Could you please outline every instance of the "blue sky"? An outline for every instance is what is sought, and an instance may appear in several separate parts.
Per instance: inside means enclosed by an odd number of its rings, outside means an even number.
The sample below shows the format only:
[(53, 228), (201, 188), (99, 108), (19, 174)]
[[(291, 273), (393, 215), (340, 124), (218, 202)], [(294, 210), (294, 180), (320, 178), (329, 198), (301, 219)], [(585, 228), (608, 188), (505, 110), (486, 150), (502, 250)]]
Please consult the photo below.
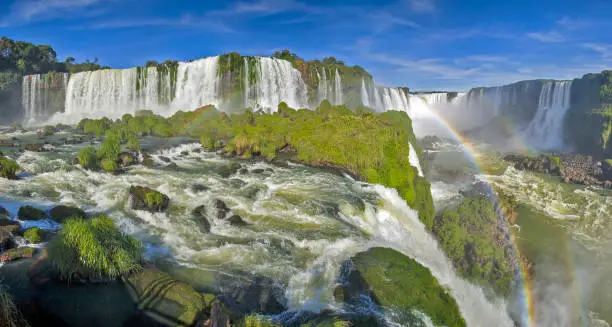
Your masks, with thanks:
[(542, 78), (568, 79), (612, 67), (612, 4), (611, 0), (505, 0), (418, 0), (366, 1), (247, 0), (237, 1), (192, 0), (0, 0), (0, 34), (11, 38), (52, 45), (61, 59), (71, 55), (79, 60), (98, 57), (101, 63), (119, 68), (142, 65), (148, 60), (188, 60), (232, 51), (252, 55), (268, 55), (277, 49), (288, 48), (307, 60), (332, 55), (351, 65), (361, 65), (373, 74), (378, 84), (428, 89), (466, 90), (473, 86), (497, 85), (525, 79)]

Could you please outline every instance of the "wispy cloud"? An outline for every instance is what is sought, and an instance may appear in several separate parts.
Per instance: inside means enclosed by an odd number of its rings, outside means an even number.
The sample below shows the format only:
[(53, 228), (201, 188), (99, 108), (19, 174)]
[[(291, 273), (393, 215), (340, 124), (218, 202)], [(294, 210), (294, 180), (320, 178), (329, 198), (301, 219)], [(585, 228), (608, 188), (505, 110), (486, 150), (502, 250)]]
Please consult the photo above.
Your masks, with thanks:
[(583, 46), (584, 47), (594, 51), (600, 54), (602, 58), (607, 59), (608, 59), (612, 58), (612, 44), (591, 43), (584, 43)]
[(207, 16), (216, 16), (225, 17), (243, 15), (250, 16), (254, 15), (261, 16), (266, 16), (273, 15), (285, 12), (302, 12), (310, 14), (315, 14), (324, 12), (322, 8), (310, 5), (299, 1), (291, 0), (259, 0), (255, 1), (239, 1), (225, 8), (208, 12)]
[(198, 27), (207, 29), (210, 31), (230, 33), (236, 32), (235, 30), (228, 26), (222, 23), (208, 19), (204, 19), (188, 14), (186, 14), (178, 18), (157, 18), (153, 17), (145, 18), (135, 18), (119, 19), (95, 22), (85, 26), (82, 28), (101, 29), (115, 29), (126, 28), (149, 27), (186, 27), (193, 28)]
[(408, 7), (414, 12), (423, 13), (432, 12), (436, 11), (436, 4), (435, 6), (434, 0), (407, 0)]
[(23, 24), (38, 20), (41, 20), (53, 18), (65, 13), (73, 13), (83, 9), (92, 7), (108, 0), (20, 0), (14, 2), (10, 9), (8, 14), (0, 19), (0, 25), (5, 27), (13, 25)]
[(555, 31), (551, 31), (549, 32), (535, 32), (527, 33), (526, 35), (530, 38), (543, 42), (548, 43), (552, 43), (563, 42), (565, 41), (565, 37), (559, 33)]
[(484, 62), (495, 63), (504, 62), (508, 60), (508, 57), (503, 56), (483, 55), (472, 55), (470, 56), (465, 57), (461, 58), (458, 58), (454, 60), (455, 63), (460, 64), (472, 62)]

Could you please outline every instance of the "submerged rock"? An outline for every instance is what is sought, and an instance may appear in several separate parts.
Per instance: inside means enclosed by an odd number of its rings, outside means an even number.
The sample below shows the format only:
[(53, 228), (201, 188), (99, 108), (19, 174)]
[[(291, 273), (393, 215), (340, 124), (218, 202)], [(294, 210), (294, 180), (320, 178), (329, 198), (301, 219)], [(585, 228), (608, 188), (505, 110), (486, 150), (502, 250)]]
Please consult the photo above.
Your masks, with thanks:
[(202, 205), (197, 207), (192, 211), (192, 215), (199, 228), (202, 233), (209, 233), (211, 228), (210, 222), (208, 220), (207, 210), (206, 206)]
[(45, 150), (43, 144), (39, 144), (37, 143), (35, 144), (26, 144), (24, 147), (25, 150), (33, 152), (44, 152)]
[(42, 210), (29, 205), (27, 205), (19, 208), (18, 213), (18, 218), (21, 220), (40, 220), (45, 218), (45, 212)]
[(152, 212), (158, 212), (165, 211), (168, 207), (170, 199), (166, 195), (162, 193), (147, 187), (139, 186), (131, 186), (129, 190), (131, 197), (131, 208), (135, 210), (142, 210)]
[(59, 223), (63, 223), (67, 218), (76, 217), (85, 218), (86, 214), (84, 211), (79, 208), (68, 206), (63, 205), (59, 205), (50, 210), (50, 218)]
[(155, 164), (154, 160), (152, 158), (149, 154), (145, 154), (143, 157), (142, 164), (145, 167), (150, 169), (154, 168)]
[(191, 185), (191, 188), (190, 188), (193, 193), (197, 193), (207, 191), (211, 188), (205, 185), (196, 183), (196, 184)]
[(230, 163), (230, 164), (220, 167), (218, 171), (219, 175), (224, 178), (227, 178), (234, 174), (236, 174), (242, 167), (240, 164), (236, 163)]
[(259, 168), (257, 169), (255, 169), (251, 170), (251, 173), (256, 174), (260, 174), (264, 172), (266, 170)]
[(163, 156), (159, 156), (159, 159), (164, 162), (169, 163), (173, 162), (172, 161), (170, 158)]
[(231, 217), (227, 218), (227, 221), (231, 224), (229, 225), (238, 226), (244, 226), (249, 225), (238, 215), (232, 215)]
[(363, 302), (364, 296), (369, 298), (377, 304), (385, 307), (394, 309), (398, 318), (404, 323), (414, 319), (414, 310), (418, 310), (430, 317), (435, 325), (456, 326), (466, 326), (465, 322), (460, 313), (457, 304), (454, 299), (438, 282), (428, 269), (412, 259), (394, 250), (386, 248), (372, 248), (365, 252), (359, 253), (343, 266), (341, 274), (341, 284), (334, 292), (336, 299), (354, 305), (359, 305)]

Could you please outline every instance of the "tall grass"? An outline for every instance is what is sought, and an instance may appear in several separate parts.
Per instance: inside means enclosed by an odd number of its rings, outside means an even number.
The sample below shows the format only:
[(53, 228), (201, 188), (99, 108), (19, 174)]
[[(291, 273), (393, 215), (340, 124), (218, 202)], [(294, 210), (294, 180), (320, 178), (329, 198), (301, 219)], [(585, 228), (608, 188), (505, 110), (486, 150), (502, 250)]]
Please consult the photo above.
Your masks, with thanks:
[(49, 259), (59, 271), (62, 278), (69, 280), (76, 278), (83, 279), (114, 279), (140, 269), (143, 251), (143, 245), (137, 240), (121, 233), (110, 218), (102, 215), (86, 220), (79, 218), (70, 218), (65, 224), (58, 236), (48, 245)]
[(16, 179), (16, 173), (20, 168), (18, 164), (14, 161), (0, 155), (0, 176), (9, 179)]
[(0, 327), (25, 327), (29, 326), (27, 322), (23, 317), (21, 313), (17, 308), (12, 297), (8, 292), (7, 288), (2, 283), (0, 280)]
[(80, 150), (77, 156), (78, 158), (79, 163), (83, 168), (92, 170), (93, 169), (97, 168), (97, 159), (96, 152), (95, 148), (89, 146)]

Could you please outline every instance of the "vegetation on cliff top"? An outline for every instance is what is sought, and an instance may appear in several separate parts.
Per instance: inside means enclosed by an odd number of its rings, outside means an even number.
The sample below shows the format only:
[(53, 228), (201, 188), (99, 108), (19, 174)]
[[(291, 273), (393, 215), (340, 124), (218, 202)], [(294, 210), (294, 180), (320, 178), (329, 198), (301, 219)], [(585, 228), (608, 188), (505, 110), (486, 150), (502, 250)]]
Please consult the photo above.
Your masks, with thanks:
[(238, 114), (227, 115), (210, 107), (204, 107), (192, 112), (180, 112), (168, 118), (153, 115), (125, 116), (120, 120), (112, 121), (104, 118), (99, 120), (86, 119), (78, 123), (83, 132), (106, 135), (125, 142), (129, 135), (187, 136), (201, 139), (204, 147), (210, 149), (222, 148), (226, 152), (246, 158), (261, 156), (271, 160), (282, 154), (312, 165), (340, 168), (368, 182), (381, 184), (396, 189), (411, 207), (419, 211), (419, 216), (428, 229), (432, 228), (435, 211), (430, 191), (430, 185), (409, 163), (409, 142), (414, 146), (420, 157), (421, 153), (412, 130), (412, 123), (406, 112), (392, 111), (377, 115), (367, 111), (353, 112), (345, 106), (333, 106), (324, 100), (316, 110), (295, 110), (282, 103), (275, 114), (258, 114), (248, 111)]

